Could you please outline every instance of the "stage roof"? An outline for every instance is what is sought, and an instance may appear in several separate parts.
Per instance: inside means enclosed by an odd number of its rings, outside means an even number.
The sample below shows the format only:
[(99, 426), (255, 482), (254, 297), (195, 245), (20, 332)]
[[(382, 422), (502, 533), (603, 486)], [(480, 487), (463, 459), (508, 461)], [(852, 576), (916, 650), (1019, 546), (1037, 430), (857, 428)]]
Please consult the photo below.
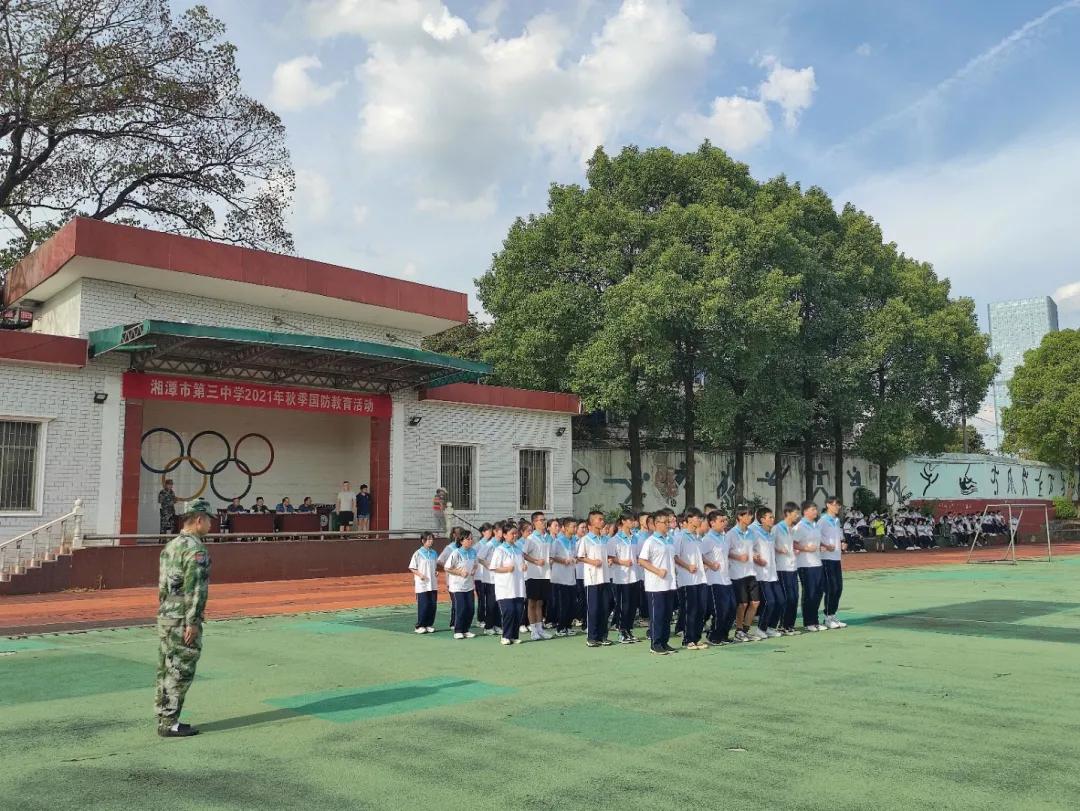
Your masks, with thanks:
[(492, 372), (489, 365), (407, 347), (337, 338), (160, 321), (145, 321), (94, 331), (89, 334), (89, 352), (91, 359), (114, 351), (130, 355), (130, 369), (285, 384), (295, 384), (367, 392), (384, 392), (417, 387), (431, 387), (476, 380)]

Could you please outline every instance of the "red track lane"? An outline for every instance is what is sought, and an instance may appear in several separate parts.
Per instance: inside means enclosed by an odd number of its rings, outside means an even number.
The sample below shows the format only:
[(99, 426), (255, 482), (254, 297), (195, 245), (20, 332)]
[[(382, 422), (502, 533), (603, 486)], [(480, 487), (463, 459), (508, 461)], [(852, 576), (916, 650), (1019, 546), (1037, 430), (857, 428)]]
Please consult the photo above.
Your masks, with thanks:
[[(410, 575), (406, 574), (261, 582), (212, 585), (207, 614), (210, 619), (263, 616), (339, 610), (411, 603), (414, 599)], [(0, 597), (0, 636), (146, 624), (153, 622), (157, 606), (157, 590), (153, 588), (125, 589)], [(849, 554), (844, 557), (844, 571), (899, 568), (963, 563), (967, 558), (967, 550), (950, 548), (911, 552)], [(1080, 543), (1064, 543), (1053, 546), (1055, 556), (1080, 554)], [(1030, 557), (1039, 555), (1038, 545), (1018, 546), (1018, 557)], [(980, 559), (1000, 559), (1003, 549), (998, 547), (979, 551)]]

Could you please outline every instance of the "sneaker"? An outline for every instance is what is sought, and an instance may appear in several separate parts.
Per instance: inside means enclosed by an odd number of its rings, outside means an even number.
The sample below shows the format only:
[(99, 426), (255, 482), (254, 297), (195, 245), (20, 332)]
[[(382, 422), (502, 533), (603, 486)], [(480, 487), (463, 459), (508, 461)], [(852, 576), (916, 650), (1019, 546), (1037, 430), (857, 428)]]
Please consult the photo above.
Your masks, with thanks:
[(591, 648), (597, 648), (601, 646), (600, 642), (592, 640), (587, 640), (586, 645)]
[(455, 633), (454, 635), (454, 639), (457, 640), (465, 639), (466, 637), (464, 633)]
[(195, 736), (199, 734), (199, 730), (196, 728), (187, 724), (179, 723), (174, 730), (173, 725), (158, 725), (157, 734), (162, 737), (171, 738), (179, 738)]
[(743, 631), (739, 630), (735, 632), (733, 639), (736, 642), (746, 642), (749, 638)]
[(709, 649), (710, 645), (704, 641), (699, 641), (697, 644), (697, 650), (705, 650)]
[(513, 644), (512, 640), (506, 638), (502, 638), (500, 641), (501, 645), (508, 646)]
[(427, 631), (426, 627), (419, 627), (415, 628), (414, 633), (419, 634), (425, 634)]
[(697, 643), (693, 642), (686, 643), (684, 642), (682, 647), (688, 650), (697, 650), (698, 648)]
[(561, 629), (557, 629), (554, 634), (555, 637), (557, 637), (561, 638), (567, 636), (567, 635), (566, 631)]
[(551, 634), (547, 633), (545, 630), (541, 629), (539, 632), (539, 639), (543, 640), (547, 640), (553, 638)]
[(511, 640), (514, 645), (522, 644), (526, 641), (520, 638), (519, 638)]
[(476, 634), (471, 632), (467, 632), (464, 634), (464, 638), (469, 639), (475, 638)]
[(530, 641), (540, 641), (544, 638), (535, 630), (530, 632)]
[(816, 632), (820, 630), (820, 627), (816, 625), (807, 625), (802, 629), (806, 632)]
[(569, 637), (578, 635), (579, 631), (573, 628), (566, 629), (565, 635)]
[(834, 617), (833, 620), (837, 627), (842, 629), (848, 627), (848, 624), (844, 622), (839, 620)]
[(519, 633), (523, 634), (530, 633), (530, 628), (526, 625), (522, 625), (520, 626), (519, 627)]
[(434, 633), (436, 632), (436, 628), (430, 626), (426, 628), (426, 632), (429, 633)]
[(651, 646), (650, 649), (651, 653), (659, 655), (669, 655), (670, 651), (662, 647)]
[(822, 624), (819, 624), (816, 626), (818, 631), (825, 631), (829, 630), (829, 629), (826, 625)]
[(671, 653), (676, 653), (677, 649), (669, 645), (664, 645), (664, 648), (666, 652)]
[(752, 640), (756, 641), (763, 640), (767, 638), (767, 634), (758, 628), (754, 628), (749, 635)]
[(825, 626), (828, 629), (838, 629), (842, 626), (831, 617), (826, 619)]
[(766, 631), (766, 636), (769, 638), (778, 638), (783, 635), (777, 630), (771, 628)]
[(637, 639), (627, 634), (622, 634), (619, 640), (620, 644), (631, 644), (637, 641)]
[(496, 631), (493, 629), (484, 629), (483, 634), (485, 636), (487, 636), (496, 635)]

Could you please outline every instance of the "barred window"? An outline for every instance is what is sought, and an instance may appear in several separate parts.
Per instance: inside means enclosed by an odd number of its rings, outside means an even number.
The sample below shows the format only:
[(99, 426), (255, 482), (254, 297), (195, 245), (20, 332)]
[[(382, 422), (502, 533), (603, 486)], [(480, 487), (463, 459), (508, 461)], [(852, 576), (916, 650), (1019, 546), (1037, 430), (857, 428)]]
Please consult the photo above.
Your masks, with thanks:
[(31, 512), (37, 510), (37, 466), (39, 462), (38, 446), (41, 429), (40, 422), (14, 421), (0, 420), (0, 512)]
[(440, 484), (448, 492), (448, 500), (456, 511), (471, 511), (476, 509), (476, 447), (467, 445), (441, 445), (440, 450)]
[(523, 449), (519, 451), (519, 484), (520, 488), (519, 503), (519, 511), (526, 511), (549, 510), (548, 497), (548, 462), (549, 452), (545, 450)]

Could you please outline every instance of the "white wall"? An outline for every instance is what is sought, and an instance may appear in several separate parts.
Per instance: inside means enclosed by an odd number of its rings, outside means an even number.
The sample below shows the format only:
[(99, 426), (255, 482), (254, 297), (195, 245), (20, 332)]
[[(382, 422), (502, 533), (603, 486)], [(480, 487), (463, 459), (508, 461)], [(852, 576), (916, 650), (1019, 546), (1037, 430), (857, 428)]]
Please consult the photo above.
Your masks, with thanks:
[[(400, 483), (392, 481), (392, 495), (400, 494), (402, 528), (428, 528), (434, 526), (432, 500), (439, 476), (440, 444), (469, 444), (477, 446), (477, 510), (459, 513), (473, 525), (523, 514), (518, 509), (518, 450), (526, 446), (550, 451), (551, 513), (569, 514), (572, 507), (571, 476), (571, 436), (569, 415), (543, 412), (413, 400), (402, 404), (403, 426), (401, 433), (403, 469), (395, 472), (403, 478)], [(413, 428), (407, 425), (409, 417), (421, 416), (421, 423)], [(562, 437), (556, 436), (556, 429), (566, 428)], [(390, 513), (396, 514), (393, 504)]]
[[(199, 431), (214, 430), (223, 435), (233, 448), (240, 437), (252, 432), (264, 435), (274, 447), (274, 461), (269, 471), (253, 479), (252, 488), (241, 502), (249, 508), (260, 495), (271, 508), (285, 495), (297, 506), (309, 494), (316, 503), (332, 503), (342, 480), (349, 479), (354, 490), (368, 483), (370, 468), (370, 418), (344, 415), (314, 414), (281, 409), (240, 408), (231, 406), (145, 401), (143, 433), (157, 427), (166, 427), (180, 434), (186, 446)], [(161, 477), (142, 468), (140, 480), (139, 532), (156, 533), (159, 529), (157, 494), (161, 487)], [(143, 448), (145, 460), (154, 468), (163, 468), (176, 454), (176, 440), (160, 433), (147, 438)], [(192, 496), (204, 480), (185, 460), (170, 475), (180, 496)], [(266, 464), (265, 442), (248, 438), (241, 447), (240, 458), (256, 472)], [(194, 451), (208, 469), (222, 456), (225, 447), (214, 437), (199, 438)], [(232, 464), (214, 479), (223, 495), (241, 491), (248, 481)], [(216, 507), (225, 507), (228, 502), (216, 497), (208, 486), (202, 495)]]
[[(80, 310), (78, 324), (65, 317), (61, 334), (85, 337), (91, 331), (150, 319), (227, 327), (257, 329), (286, 333), (296, 333), (393, 344), (386, 334), (394, 335), (403, 346), (419, 347), (422, 336), (418, 333), (340, 319), (296, 312), (286, 308), (278, 309), (240, 304), (216, 299), (156, 290), (148, 288), (93, 279), (84, 279), (70, 286), (61, 296), (77, 297)], [(53, 306), (51, 299), (46, 305), (46, 310)], [(48, 331), (52, 332), (53, 318)]]
[[(111, 513), (110, 505), (102, 505), (99, 497), (102, 477), (118, 478), (120, 470), (102, 466), (102, 436), (113, 432), (106, 449), (116, 440), (116, 422), (119, 418), (119, 397), (116, 393), (117, 374), (110, 369), (91, 369), (77, 370), (4, 364), (0, 372), (0, 416), (48, 418), (45, 451), (38, 464), (44, 464), (44, 495), (37, 514), (24, 516), (0, 515), (0, 540), (15, 536), (71, 511), (75, 498), (82, 498), (85, 516), (84, 530), (91, 533), (97, 529), (101, 509)], [(105, 405), (95, 405), (92, 400), (94, 391), (110, 391), (110, 397)], [(105, 498), (116, 497), (108, 491)], [(108, 431), (102, 428), (107, 421)]]
[(48, 334), (75, 337), (79, 335), (81, 319), (81, 282), (76, 281), (44, 303), (34, 317), (32, 331)]

